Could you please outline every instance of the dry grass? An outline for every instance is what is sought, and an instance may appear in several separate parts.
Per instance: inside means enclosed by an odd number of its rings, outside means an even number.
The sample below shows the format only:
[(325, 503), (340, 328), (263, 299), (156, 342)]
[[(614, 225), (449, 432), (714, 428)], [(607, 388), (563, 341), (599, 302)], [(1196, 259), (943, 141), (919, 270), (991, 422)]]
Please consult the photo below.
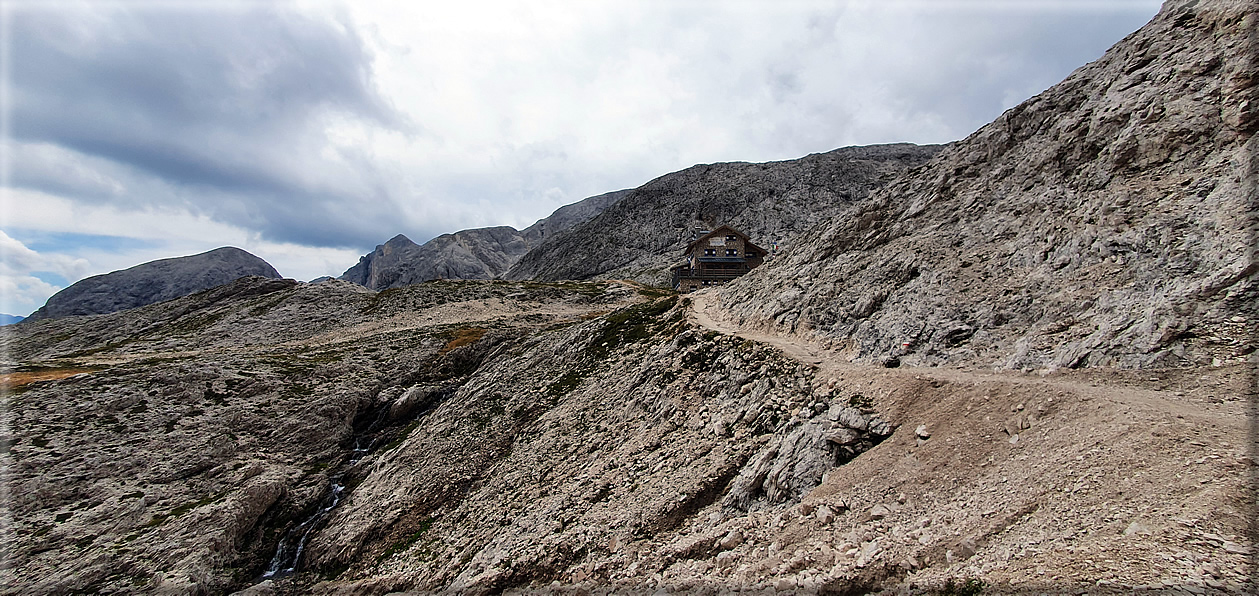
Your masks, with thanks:
[(9, 391), (27, 385), (34, 382), (55, 380), (92, 372), (98, 369), (77, 367), (58, 368), (21, 372), (16, 372), (0, 374), (0, 390)]
[(444, 355), (455, 349), (471, 344), (483, 337), (487, 329), (476, 327), (457, 328), (451, 332), (452, 339), (439, 351), (439, 355)]

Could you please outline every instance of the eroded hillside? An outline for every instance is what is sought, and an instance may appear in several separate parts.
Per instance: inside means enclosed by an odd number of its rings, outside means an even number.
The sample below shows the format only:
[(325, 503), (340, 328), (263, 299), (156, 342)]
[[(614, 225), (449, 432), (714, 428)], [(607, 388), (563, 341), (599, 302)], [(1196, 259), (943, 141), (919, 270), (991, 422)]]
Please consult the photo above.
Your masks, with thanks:
[[(25, 322), (5, 329), (5, 405), (1, 589), (6, 593), (106, 592), (287, 594), (492, 593), (810, 593), (1243, 594), (1256, 592), (1255, 323), (1255, 7), (1245, 2), (1172, 2), (1147, 26), (1065, 81), (883, 187), (789, 252), (724, 289), (683, 296), (629, 282), (433, 282), (378, 292), (341, 281), (318, 284), (251, 278), (167, 302), (107, 315)], [(646, 272), (667, 253), (626, 240), (584, 254), (607, 256), (600, 275), (628, 266), (618, 251), (640, 249)], [(741, 185), (758, 188), (753, 165), (739, 164)], [(846, 187), (819, 180), (812, 187), (834, 199)], [(587, 225), (621, 212), (624, 200)]]

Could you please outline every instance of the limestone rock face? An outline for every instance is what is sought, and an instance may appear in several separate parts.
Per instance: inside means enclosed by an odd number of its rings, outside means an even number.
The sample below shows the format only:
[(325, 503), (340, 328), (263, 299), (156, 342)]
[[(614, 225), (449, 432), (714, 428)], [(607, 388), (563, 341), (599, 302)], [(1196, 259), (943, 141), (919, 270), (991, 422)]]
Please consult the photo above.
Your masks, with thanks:
[(126, 269), (83, 279), (54, 294), (45, 305), (30, 315), (31, 320), (78, 315), (102, 314), (142, 306), (176, 298), (227, 283), (246, 276), (282, 277), (273, 267), (261, 258), (235, 247), (223, 247), (196, 255), (157, 260)]
[(518, 231), (509, 226), (467, 230), (439, 236), (421, 246), (414, 243), (403, 235), (396, 236), (368, 255), (361, 258), (359, 263), (345, 272), (341, 278), (377, 290), (399, 287), (434, 279), (491, 279), (509, 263), (527, 251), (528, 245)]
[(344, 273), (340, 278), (376, 290), (400, 287), (437, 279), (492, 279), (501, 275), (532, 248), (548, 238), (562, 234), (573, 226), (593, 216), (625, 196), (630, 191), (618, 191), (596, 196), (558, 209), (549, 216), (520, 231), (508, 226), (472, 229), (439, 236), (420, 246), (400, 234), (361, 258), (359, 262)]
[(726, 223), (750, 235), (754, 243), (768, 249), (772, 243), (793, 244), (798, 234), (827, 220), (868, 196), (871, 191), (909, 168), (923, 164), (942, 147), (901, 144), (844, 148), (787, 161), (764, 163), (724, 163), (700, 165), (660, 177), (632, 191), (627, 197), (567, 233), (547, 239), (519, 260), (504, 277), (510, 279), (549, 279), (628, 278), (655, 285), (668, 284), (668, 268), (679, 259), (695, 228), (711, 229)]
[(1171, 2), (1151, 23), (1060, 83), (1020, 105), (879, 191), (869, 200), (820, 227), (786, 255), (722, 290), (723, 301), (742, 321), (815, 337), (849, 349), (858, 361), (910, 364), (970, 363), (1008, 368), (1114, 365), (1126, 367), (1171, 366), (1242, 360), (1255, 352), (1259, 301), (1256, 260), (1257, 142), (1259, 91), (1253, 2)]

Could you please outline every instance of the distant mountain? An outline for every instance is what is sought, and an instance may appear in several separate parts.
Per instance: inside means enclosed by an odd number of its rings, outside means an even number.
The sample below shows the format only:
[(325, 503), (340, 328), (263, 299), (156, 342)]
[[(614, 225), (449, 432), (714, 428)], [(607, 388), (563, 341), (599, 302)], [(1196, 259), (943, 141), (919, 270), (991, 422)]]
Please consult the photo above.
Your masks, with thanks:
[(17, 323), (25, 319), (27, 317), (5, 314), (0, 314), (0, 326), (4, 325), (8, 325)]
[(769, 249), (774, 242), (792, 244), (800, 233), (843, 212), (898, 175), (924, 163), (941, 150), (942, 146), (921, 146), (905, 143), (838, 149), (793, 160), (764, 163), (737, 162), (699, 165), (658, 178), (630, 192), (624, 199), (564, 234), (551, 236), (519, 260), (504, 277), (508, 279), (557, 280), (599, 278), (627, 278), (658, 285), (667, 283), (668, 269), (691, 238), (692, 229), (728, 224), (750, 235), (755, 243)]
[(399, 287), (436, 279), (491, 279), (500, 276), (533, 247), (596, 215), (628, 194), (626, 190), (596, 196), (559, 208), (549, 216), (520, 231), (508, 226), (472, 229), (439, 236), (419, 246), (404, 235), (399, 234), (360, 259), (359, 263), (347, 270), (340, 278), (376, 290)]
[(133, 308), (180, 297), (227, 283), (246, 276), (260, 276), (270, 278), (281, 278), (280, 274), (268, 263), (255, 255), (235, 247), (222, 247), (201, 254), (153, 261), (122, 270), (83, 279), (53, 295), (46, 304), (28, 317), (32, 320), (78, 315), (102, 314)]

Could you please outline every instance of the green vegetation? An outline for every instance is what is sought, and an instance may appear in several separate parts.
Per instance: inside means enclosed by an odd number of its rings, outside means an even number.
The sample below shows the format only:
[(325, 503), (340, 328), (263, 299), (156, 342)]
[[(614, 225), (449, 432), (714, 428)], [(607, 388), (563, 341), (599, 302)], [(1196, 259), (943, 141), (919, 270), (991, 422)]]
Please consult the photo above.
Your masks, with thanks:
[(369, 299), (368, 303), (361, 311), (362, 314), (375, 314), (381, 312), (385, 306), (389, 305), (402, 297), (408, 288), (393, 288), (384, 290), (378, 292)]
[(414, 419), (405, 428), (401, 430), (395, 438), (389, 443), (383, 447), (382, 452), (393, 450), (402, 444), (406, 439), (420, 424), (420, 419)]
[(288, 297), (286, 293), (278, 293), (278, 296), (270, 297), (264, 297), (258, 300), (256, 305), (249, 309), (248, 315), (252, 317), (259, 317), (264, 315), (281, 302)]
[(225, 317), (229, 312), (225, 310), (215, 313), (209, 313), (198, 315), (188, 315), (175, 320), (168, 325), (169, 330), (176, 334), (190, 334), (204, 330), (213, 325)]
[(582, 369), (567, 373), (547, 386), (547, 393), (554, 397), (560, 397), (570, 392), (582, 383), (589, 372), (589, 369)]
[(945, 583), (939, 594), (942, 596), (976, 596), (982, 593), (985, 584), (982, 580), (974, 578), (968, 578), (961, 585), (956, 584), (954, 578), (948, 578)]
[(856, 393), (849, 398), (848, 403), (850, 406), (864, 409), (873, 408), (873, 399), (860, 393)]
[(668, 288), (662, 288), (650, 286), (637, 286), (636, 291), (643, 296), (654, 300), (655, 299), (668, 296), (676, 296), (677, 292)]
[(216, 495), (209, 495), (197, 501), (189, 502), (180, 505), (172, 509), (169, 513), (156, 515), (153, 518), (146, 526), (151, 527), (159, 526), (167, 520), (178, 517), (193, 509), (207, 505), (220, 500), (226, 496), (228, 491), (224, 491)]
[(660, 316), (677, 306), (677, 296), (631, 306), (616, 311), (606, 316), (604, 326), (591, 343), (589, 352), (596, 357), (603, 358), (624, 344), (639, 342), (663, 331), (674, 329), (684, 323), (684, 315), (679, 311), (667, 320), (661, 320)]
[(421, 538), (431, 527), (436, 518), (428, 517), (424, 517), (419, 523), (418, 529), (416, 531), (388, 547), (378, 558), (378, 562), (382, 562), (394, 555), (407, 549)]

